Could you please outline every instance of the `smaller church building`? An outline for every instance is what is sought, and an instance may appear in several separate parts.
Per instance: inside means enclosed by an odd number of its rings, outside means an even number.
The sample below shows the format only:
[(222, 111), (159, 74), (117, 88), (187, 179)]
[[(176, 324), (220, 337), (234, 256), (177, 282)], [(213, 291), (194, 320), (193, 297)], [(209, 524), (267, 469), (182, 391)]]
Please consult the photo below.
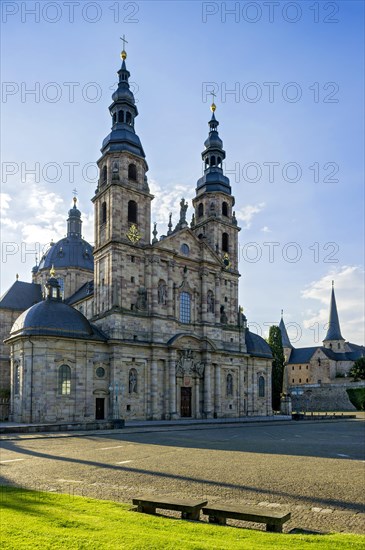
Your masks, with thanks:
[[(295, 404), (300, 406), (301, 410), (345, 410), (353, 408), (346, 393), (346, 389), (357, 386), (349, 379), (349, 373), (355, 361), (361, 357), (365, 357), (365, 347), (346, 341), (341, 332), (334, 288), (334, 283), (332, 283), (328, 329), (322, 346), (295, 348), (291, 344), (283, 318), (279, 324), (286, 364), (284, 375), (284, 392), (292, 395)], [(361, 381), (358, 385), (365, 386)]]

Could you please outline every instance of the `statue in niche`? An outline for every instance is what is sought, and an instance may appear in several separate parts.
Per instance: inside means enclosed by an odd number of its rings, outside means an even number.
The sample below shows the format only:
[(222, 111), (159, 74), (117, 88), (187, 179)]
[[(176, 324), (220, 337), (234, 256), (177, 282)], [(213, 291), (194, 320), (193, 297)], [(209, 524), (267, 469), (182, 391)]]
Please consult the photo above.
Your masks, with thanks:
[(228, 322), (227, 314), (226, 313), (224, 309), (224, 305), (221, 305), (220, 310), (220, 322), (223, 324), (227, 324)]
[(144, 287), (140, 287), (138, 291), (137, 301), (136, 306), (138, 310), (146, 310), (147, 308), (147, 291)]
[(135, 369), (131, 369), (129, 372), (129, 394), (136, 393), (137, 393), (137, 373)]
[(210, 289), (207, 294), (207, 308), (209, 313), (214, 313), (215, 309), (214, 296), (213, 292)]
[(166, 281), (160, 281), (158, 287), (158, 303), (162, 305), (166, 305), (167, 301), (167, 286), (165, 282)]

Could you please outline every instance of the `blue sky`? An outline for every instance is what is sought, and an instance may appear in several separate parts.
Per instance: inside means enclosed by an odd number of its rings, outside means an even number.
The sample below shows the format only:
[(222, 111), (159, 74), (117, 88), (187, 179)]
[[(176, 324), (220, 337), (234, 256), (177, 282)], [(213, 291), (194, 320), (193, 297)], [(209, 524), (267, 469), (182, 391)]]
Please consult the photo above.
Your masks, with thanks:
[[(354, 343), (364, 343), (364, 129), (363, 125), (364, 73), (364, 5), (362, 1), (328, 2), (178, 2), (106, 2), (2, 2), (1, 72), (2, 76), (1, 125), (2, 148), (2, 266), (1, 293), (8, 289), (18, 272), (21, 280), (29, 280), (35, 257), (29, 251), (64, 236), (66, 215), (72, 199), (72, 189), (77, 186), (86, 239), (93, 241), (93, 210), (91, 200), (96, 185), (93, 164), (99, 158), (101, 142), (110, 130), (109, 107), (120, 64), (121, 36), (124, 32), (128, 41), (128, 64), (140, 114), (135, 123), (149, 162), (149, 182), (156, 196), (153, 212), (160, 233), (164, 233), (170, 209), (176, 217), (181, 196), (191, 201), (201, 170), (201, 154), (210, 116), (206, 90), (215, 88), (220, 133), (227, 153), (226, 165), (236, 200), (236, 211), (240, 226), (240, 299), (253, 330), (264, 335), (269, 325), (279, 320), (282, 307), (295, 346), (314, 345), (324, 338), (332, 278), (334, 279), (343, 336)], [(69, 163), (78, 163), (71, 178)], [(39, 163), (35, 176), (28, 172)]]

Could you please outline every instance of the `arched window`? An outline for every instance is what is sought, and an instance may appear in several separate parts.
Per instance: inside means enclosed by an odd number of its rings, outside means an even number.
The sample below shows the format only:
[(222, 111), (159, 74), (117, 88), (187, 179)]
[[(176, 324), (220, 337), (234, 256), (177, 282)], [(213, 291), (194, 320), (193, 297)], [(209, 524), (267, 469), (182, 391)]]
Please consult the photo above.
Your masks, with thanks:
[(63, 299), (64, 297), (64, 279), (62, 278), (57, 278), (58, 283), (60, 287), (59, 291), (60, 293), (61, 298)]
[(136, 165), (134, 164), (129, 164), (128, 169), (128, 179), (135, 181), (137, 180), (137, 172)]
[(229, 250), (229, 236), (227, 233), (223, 233), (222, 236), (222, 251), (224, 252), (228, 252)]
[(227, 202), (223, 202), (222, 205), (222, 215), (224, 216), (228, 216), (228, 206)]
[(226, 393), (227, 397), (233, 396), (233, 378), (232, 374), (229, 373), (227, 376), (226, 381)]
[(217, 163), (218, 167), (221, 167), (222, 163), (222, 161), (221, 157), (218, 156), (217, 159)]
[(211, 166), (215, 166), (216, 164), (216, 158), (213, 154), (213, 156), (211, 156), (210, 163)]
[(101, 224), (105, 224), (107, 220), (107, 207), (106, 202), (103, 202), (101, 205), (101, 215), (100, 213)]
[(20, 389), (20, 368), (19, 364), (17, 364), (15, 365), (14, 376), (14, 393), (15, 395), (19, 395)]
[(123, 123), (124, 121), (124, 111), (120, 110), (118, 113), (118, 121), (119, 123)]
[(137, 393), (138, 391), (138, 377), (136, 369), (132, 368), (129, 372), (129, 394)]
[(115, 124), (117, 120), (117, 115), (118, 114), (114, 113), (112, 118), (113, 122), (113, 124)]
[(58, 393), (61, 395), (70, 395), (71, 391), (71, 368), (67, 365), (64, 364), (59, 367), (58, 374)]
[(260, 376), (258, 380), (258, 393), (259, 397), (265, 397), (265, 380), (263, 376)]
[(203, 203), (200, 203), (198, 206), (198, 217), (202, 217), (204, 213), (204, 208)]
[(191, 315), (191, 298), (189, 293), (187, 292), (181, 292), (180, 297), (180, 313), (179, 318), (180, 322), (185, 323), (190, 323)]
[(215, 304), (214, 295), (212, 291), (210, 289), (207, 294), (207, 307), (208, 313), (214, 313), (215, 311)]
[(103, 168), (102, 175), (102, 183), (105, 184), (107, 183), (107, 176), (108, 174), (107, 167), (106, 164)]
[(128, 222), (135, 223), (137, 223), (137, 204), (135, 201), (131, 200), (128, 203)]
[(127, 111), (126, 114), (126, 123), (130, 125), (132, 124), (132, 118), (131, 113)]
[(208, 169), (209, 167), (209, 158), (206, 158), (205, 161), (205, 169)]

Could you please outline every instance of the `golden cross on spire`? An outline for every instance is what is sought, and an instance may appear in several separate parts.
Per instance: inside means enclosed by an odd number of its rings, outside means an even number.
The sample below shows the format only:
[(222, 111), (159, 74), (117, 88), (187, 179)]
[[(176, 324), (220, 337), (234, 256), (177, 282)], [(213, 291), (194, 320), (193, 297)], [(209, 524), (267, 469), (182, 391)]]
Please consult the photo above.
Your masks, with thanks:
[(55, 270), (53, 263), (50, 271), (50, 274), (52, 278), (54, 277), (56, 272), (55, 271)]
[(77, 198), (78, 192), (76, 188), (74, 188), (73, 191), (74, 196), (73, 199), (74, 204), (76, 205), (77, 201)]
[(121, 41), (122, 39), (123, 45), (123, 49), (121, 53), (121, 57), (124, 61), (126, 59), (127, 55), (126, 51), (125, 50), (125, 44), (129, 42), (125, 39), (125, 35), (123, 33), (123, 37), (120, 37)]

